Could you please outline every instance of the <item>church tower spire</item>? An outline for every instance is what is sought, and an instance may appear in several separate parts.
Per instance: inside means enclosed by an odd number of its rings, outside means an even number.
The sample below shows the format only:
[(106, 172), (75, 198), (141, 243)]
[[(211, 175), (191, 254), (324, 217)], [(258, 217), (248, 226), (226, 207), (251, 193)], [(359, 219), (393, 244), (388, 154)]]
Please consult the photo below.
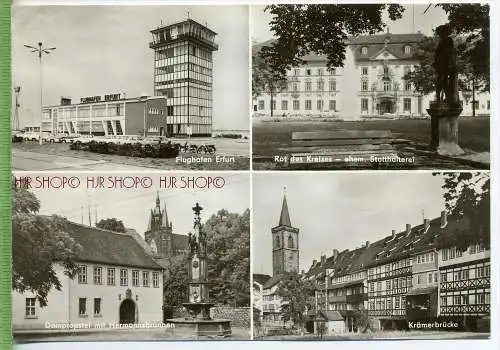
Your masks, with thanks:
[(286, 192), (283, 197), (281, 213), (279, 223), (278, 225), (281, 226), (287, 226), (291, 227), (293, 225), (291, 225), (289, 213), (288, 208), (286, 197)]
[(299, 229), (292, 226), (288, 207), (286, 193), (284, 193), (282, 203), (280, 216), (278, 226), (274, 227), (271, 229), (273, 240), (273, 249), (272, 253), (273, 257), (273, 275), (279, 275), (288, 272), (299, 272)]

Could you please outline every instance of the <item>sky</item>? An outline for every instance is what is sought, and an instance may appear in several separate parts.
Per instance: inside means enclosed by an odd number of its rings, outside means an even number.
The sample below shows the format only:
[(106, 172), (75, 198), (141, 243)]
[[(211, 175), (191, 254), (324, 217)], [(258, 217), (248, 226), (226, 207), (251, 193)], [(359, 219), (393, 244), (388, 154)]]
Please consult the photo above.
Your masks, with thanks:
[[(420, 31), (425, 35), (432, 36), (432, 29), (447, 22), (447, 18), (445, 13), (441, 8), (437, 8), (433, 6), (424, 14), (428, 4), (416, 4), (414, 5), (405, 5), (405, 11), (402, 19), (395, 21), (390, 21), (386, 12), (384, 15), (384, 22), (388, 24), (389, 30), (392, 33), (402, 34), (403, 33), (410, 33)], [(252, 42), (259, 43), (273, 38), (273, 34), (269, 28), (269, 23), (272, 17), (268, 12), (264, 12), (265, 5), (255, 5), (250, 8), (251, 36)]]
[(12, 84), (21, 87), (19, 119), (21, 127), (39, 123), (39, 73), (37, 56), (22, 45), (36, 46), (41, 41), (44, 47), (57, 47), (51, 54), (43, 56), (43, 105), (59, 105), (61, 96), (67, 96), (78, 102), (81, 97), (118, 93), (126, 93), (127, 97), (137, 97), (144, 93), (153, 95), (153, 51), (148, 45), (152, 38), (150, 31), (160, 25), (173, 23), (186, 19), (189, 11), (189, 17), (208, 27), (218, 33), (215, 40), (219, 47), (213, 56), (214, 65), (213, 80), (213, 129), (249, 129), (249, 119), (248, 6), (238, 6), (38, 6), (18, 5), (25, 3), (30, 4), (34, 1), (17, 1), (12, 10)]
[[(88, 225), (89, 221), (89, 202), (92, 226), (95, 224), (95, 208), (96, 204), (98, 220), (109, 218), (116, 218), (123, 221), (125, 227), (134, 229), (143, 236), (147, 228), (150, 211), (155, 208), (156, 195), (158, 190), (162, 209), (166, 206), (169, 221), (172, 221), (174, 233), (187, 235), (192, 229), (194, 216), (191, 208), (198, 202), (203, 207), (202, 218), (203, 222), (220, 209), (226, 209), (230, 212), (242, 214), (250, 205), (249, 173), (211, 173), (207, 172), (185, 173), (104, 173), (45, 173), (25, 172), (15, 174), (15, 176), (31, 176), (35, 182), (35, 176), (52, 177), (66, 177), (77, 176), (80, 180), (80, 187), (73, 189), (30, 189), (41, 202), (40, 214), (45, 215), (57, 214), (77, 223), (82, 223), (83, 213), (83, 224)], [(153, 186), (147, 189), (87, 189), (87, 176), (151, 177)], [(225, 182), (223, 188), (199, 189), (159, 189), (160, 177), (175, 177), (180, 181), (180, 176), (193, 177), (223, 177)], [(204, 179), (199, 179), (201, 185), (205, 184)]]
[(423, 217), (431, 219), (438, 217), (444, 208), (444, 201), (442, 197), (442, 179), (427, 172), (339, 172), (325, 173), (321, 172), (267, 173), (255, 173), (253, 177), (253, 212), (252, 235), (253, 273), (260, 273), (272, 275), (272, 243), (271, 228), (278, 225), (282, 204), (283, 195), (285, 190), (292, 227), (299, 228), (299, 270), (308, 270), (313, 259), (319, 260), (322, 253), (331, 256), (333, 249), (341, 250), (358, 248), (366, 241), (373, 242), (391, 234), (391, 230), (403, 231), (407, 223), (413, 226), (423, 223)]

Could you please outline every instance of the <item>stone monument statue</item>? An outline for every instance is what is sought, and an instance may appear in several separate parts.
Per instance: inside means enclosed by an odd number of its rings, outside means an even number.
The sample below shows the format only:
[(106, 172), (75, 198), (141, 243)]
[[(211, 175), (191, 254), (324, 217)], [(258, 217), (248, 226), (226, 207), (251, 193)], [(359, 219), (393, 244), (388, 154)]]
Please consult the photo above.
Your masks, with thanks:
[(458, 94), (457, 73), (456, 56), (456, 52), (454, 47), (453, 40), (450, 36), (451, 32), (449, 25), (442, 25), (436, 28), (436, 32), (440, 38), (440, 41), (436, 49), (435, 53), (433, 66), (436, 73), (436, 102), (444, 101), (449, 105), (453, 107), (459, 103)]
[(462, 111), (461, 105), (458, 95), (458, 89), (456, 56), (456, 52), (451, 34), (451, 29), (448, 23), (437, 27), (436, 34), (441, 38), (435, 51), (433, 67), (436, 74), (436, 95), (435, 100), (431, 102), (427, 111), (431, 117), (431, 148), (435, 149), (439, 155), (454, 156), (465, 153), (458, 144), (458, 118)]
[(187, 328), (191, 330), (194, 336), (213, 336), (226, 337), (231, 335), (231, 329), (230, 320), (222, 319), (212, 319), (210, 315), (210, 309), (215, 305), (209, 301), (209, 288), (210, 282), (208, 276), (207, 237), (205, 232), (204, 232), (200, 214), (203, 208), (198, 203), (192, 208), (195, 214), (193, 229), (194, 233), (188, 233), (189, 253), (188, 257), (189, 285), (189, 289), (188, 302), (183, 304), (190, 317), (172, 319), (166, 320), (177, 328)]

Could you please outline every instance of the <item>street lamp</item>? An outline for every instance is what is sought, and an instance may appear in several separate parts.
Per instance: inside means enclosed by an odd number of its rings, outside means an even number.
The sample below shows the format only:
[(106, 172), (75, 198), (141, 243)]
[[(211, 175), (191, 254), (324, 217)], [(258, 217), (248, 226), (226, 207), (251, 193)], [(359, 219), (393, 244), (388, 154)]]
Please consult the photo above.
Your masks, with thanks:
[(36, 47), (28, 45), (23, 45), (26, 47), (30, 49), (32, 53), (37, 53), (39, 61), (39, 78), (40, 100), (40, 127), (39, 134), (40, 132), (39, 140), (39, 144), (42, 145), (43, 143), (42, 122), (43, 118), (43, 104), (42, 100), (43, 96), (42, 77), (42, 53), (49, 54), (51, 51), (56, 49), (55, 47), (47, 48), (42, 48), (42, 42), (38, 42), (38, 47)]
[(21, 88), (20, 86), (16, 86), (14, 87), (15, 97), (15, 105), (14, 118), (12, 128), (15, 130), (19, 130), (19, 106), (20, 108), (19, 99), (19, 95)]

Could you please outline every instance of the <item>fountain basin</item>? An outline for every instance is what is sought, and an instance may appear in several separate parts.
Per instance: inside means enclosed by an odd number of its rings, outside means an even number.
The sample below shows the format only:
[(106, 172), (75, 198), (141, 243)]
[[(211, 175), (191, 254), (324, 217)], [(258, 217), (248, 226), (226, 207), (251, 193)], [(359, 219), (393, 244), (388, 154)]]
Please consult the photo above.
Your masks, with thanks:
[(175, 318), (166, 320), (166, 322), (173, 325), (172, 329), (175, 333), (176, 330), (187, 331), (196, 336), (229, 337), (232, 333), (230, 324), (230, 320), (221, 319), (211, 320), (212, 319), (205, 320), (185, 318)]

